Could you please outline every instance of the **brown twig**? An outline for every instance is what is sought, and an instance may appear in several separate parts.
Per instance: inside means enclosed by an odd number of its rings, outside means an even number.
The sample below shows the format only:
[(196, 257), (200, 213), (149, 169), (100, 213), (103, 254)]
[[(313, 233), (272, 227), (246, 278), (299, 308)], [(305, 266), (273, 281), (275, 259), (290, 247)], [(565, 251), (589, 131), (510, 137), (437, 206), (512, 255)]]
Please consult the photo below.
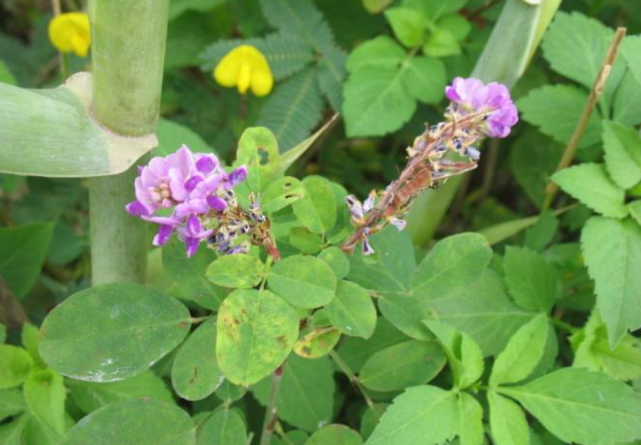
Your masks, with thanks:
[[(619, 51), (622, 41), (626, 34), (626, 28), (620, 27), (616, 31), (611, 44), (605, 57), (600, 70), (596, 78), (592, 89), (581, 114), (580, 118), (575, 127), (574, 131), (555, 172), (561, 171), (570, 165), (574, 157), (580, 141), (588, 125), (590, 118), (605, 87), (610, 74)], [(548, 210), (551, 205), (555, 195), (558, 190), (558, 185), (550, 181), (546, 187), (546, 196), (541, 208), (541, 212)]]

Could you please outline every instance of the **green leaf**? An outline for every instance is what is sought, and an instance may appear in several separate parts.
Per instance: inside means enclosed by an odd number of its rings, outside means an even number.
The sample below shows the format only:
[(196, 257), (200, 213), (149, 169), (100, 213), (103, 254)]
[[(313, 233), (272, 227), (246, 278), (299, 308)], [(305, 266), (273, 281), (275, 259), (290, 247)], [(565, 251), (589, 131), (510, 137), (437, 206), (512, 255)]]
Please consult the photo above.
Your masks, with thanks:
[(337, 280), (333, 271), (325, 262), (314, 257), (295, 255), (284, 259), (273, 266), (268, 277), (268, 284), (271, 289), (293, 306), (303, 308), (313, 308), (323, 306), (331, 302), (336, 292), (337, 286)]
[(318, 254), (322, 248), (324, 243), (322, 238), (318, 235), (313, 233), (308, 229), (303, 227), (295, 227), (290, 230), (288, 239), (290, 244), (304, 254)]
[(301, 181), (293, 177), (287, 176), (288, 177), (280, 178), (269, 185), (264, 193), (261, 197), (261, 205), (263, 211), (270, 214), (278, 211), (301, 199), (305, 195), (305, 190)]
[(595, 282), (595, 290), (597, 297), (597, 306), (608, 329), (610, 346), (614, 347), (629, 330), (635, 330), (641, 327), (641, 307), (638, 293), (641, 288), (641, 276), (638, 272), (641, 264), (641, 229), (637, 224), (630, 220), (619, 221), (600, 217), (591, 217), (582, 231), (581, 239), (582, 249), (590, 276)]
[(628, 71), (623, 78), (614, 96), (612, 116), (613, 120), (626, 125), (634, 126), (641, 123), (641, 80), (637, 79), (632, 71)]
[(30, 355), (23, 349), (14, 346), (1, 344), (0, 347), (0, 389), (10, 388), (21, 385), (27, 378), (33, 366), (33, 362)]
[(341, 49), (337, 47), (331, 47), (322, 54), (322, 58), (318, 62), (317, 77), (320, 89), (329, 102), (334, 111), (340, 112), (343, 100), (343, 84), (347, 73), (346, 66), (347, 54)]
[(195, 445), (195, 429), (192, 419), (181, 409), (174, 405), (168, 403), (152, 400), (139, 399), (114, 403), (101, 408), (84, 418), (65, 435), (59, 445), (85, 445), (89, 443), (96, 445), (158, 445), (162, 444), (181, 445)]
[(411, 118), (416, 108), (416, 101), (406, 87), (403, 74), (405, 70), (394, 67), (380, 67), (368, 66), (353, 72), (345, 85), (344, 92), (343, 112), (349, 137), (366, 136), (379, 136), (397, 130)]
[(171, 0), (169, 8), (169, 19), (170, 21), (181, 15), (185, 12), (191, 10), (202, 12), (208, 11), (218, 6), (227, 2), (227, 0)]
[(458, 398), (459, 420), (459, 439), (461, 445), (481, 445), (484, 441), (483, 416), (483, 409), (479, 402), (472, 396), (465, 392), (461, 392)]
[[(518, 100), (517, 105), (522, 114), (524, 120), (538, 127), (542, 133), (550, 136), (555, 140), (563, 144), (568, 144), (588, 98), (588, 93), (578, 88), (567, 85), (547, 85), (541, 88), (530, 91), (528, 95)], [(601, 125), (601, 119), (596, 111), (589, 120), (587, 126), (579, 143), (579, 148), (588, 147), (600, 141)]]
[[(542, 46), (544, 56), (555, 71), (591, 89), (596, 79), (612, 39), (613, 31), (598, 21), (578, 13), (569, 14), (564, 12), (559, 12), (550, 26), (545, 36)], [(606, 95), (610, 95), (616, 87), (624, 69), (622, 62), (616, 64), (606, 87)], [(572, 36), (571, 44), (568, 40), (568, 36)]]
[(17, 85), (17, 81), (15, 77), (11, 72), (5, 63), (1, 60), (0, 61), (0, 82), (6, 83), (12, 85)]
[(39, 347), (40, 340), (39, 335), (39, 331), (37, 327), (29, 323), (25, 323), (22, 327), (21, 336), (21, 341), (24, 347), (30, 355), (35, 365), (41, 368), (45, 368), (46, 366), (42, 360), (38, 351)]
[(297, 201), (292, 204), (294, 212), (298, 220), (313, 233), (322, 234), (329, 232), (336, 225), (337, 213), (337, 202), (329, 181), (319, 176), (307, 176), (303, 181), (305, 192), (303, 198)]
[(203, 425), (198, 432), (198, 436), (197, 445), (246, 445), (248, 440), (245, 424), (241, 416), (236, 409), (225, 408), (214, 413)]
[(158, 122), (157, 134), (159, 141), (159, 146), (152, 152), (156, 156), (166, 156), (177, 151), (183, 144), (188, 146), (194, 152), (212, 153), (214, 151), (200, 135), (185, 126), (173, 121), (161, 118)]
[(269, 129), (260, 127), (252, 127), (246, 129), (243, 133), (238, 143), (238, 148), (236, 158), (234, 165), (245, 165), (248, 171), (247, 176), (247, 183), (251, 191), (260, 192), (264, 191), (281, 173), (278, 145), (275, 135)]
[(50, 223), (35, 223), (7, 228), (0, 228), (0, 274), (8, 286), (18, 298), (24, 297), (34, 284), (39, 275), (47, 254), (52, 239), (54, 224)]
[(201, 249), (191, 258), (187, 257), (183, 243), (174, 238), (162, 248), (162, 263), (163, 269), (169, 277), (178, 287), (180, 297), (191, 300), (208, 309), (217, 310), (224, 296), (224, 290), (210, 282), (205, 276), (207, 267), (216, 259), (216, 254), (210, 249)]
[(407, 389), (402, 395), (395, 398), (392, 405), (387, 409), (380, 422), (366, 443), (366, 445), (436, 445), (452, 439), (457, 434), (459, 422), (456, 393), (443, 390), (433, 386), (419, 386)]
[(484, 237), (475, 233), (462, 233), (444, 239), (438, 242), (418, 266), (412, 277), (411, 283), (413, 292), (433, 298), (443, 296), (468, 286), (478, 280), (486, 270), (492, 256), (492, 251)]
[(157, 400), (172, 403), (173, 399), (172, 394), (162, 379), (154, 374), (150, 369), (136, 376), (118, 382), (104, 383), (87, 382), (78, 380), (67, 380), (66, 384), (70, 389), (70, 395), (79, 408), (86, 413), (90, 413), (100, 408), (109, 404), (130, 399), (145, 398)]
[(23, 439), (23, 433), (26, 426), (30, 418), (28, 415), (24, 415), (9, 423), (4, 424), (0, 426), (0, 444), (5, 445), (22, 445), (26, 442)]
[(457, 388), (464, 389), (474, 384), (482, 375), (484, 368), (484, 364), (482, 352), (478, 345), (469, 335), (460, 332), (443, 323), (433, 320), (426, 320), (425, 323), (429, 328), (437, 337), (445, 352), (454, 377), (454, 383)]
[[(278, 416), (286, 422), (296, 427), (309, 431), (316, 431), (318, 427), (331, 421), (333, 412), (335, 386), (331, 362), (325, 357), (313, 360), (291, 355), (284, 366), (280, 390), (278, 395), (277, 404)], [(269, 400), (272, 385), (271, 378), (266, 378), (252, 388), (253, 394), (262, 405), (266, 406)]]
[(227, 379), (236, 384), (250, 385), (268, 375), (285, 360), (298, 336), (298, 317), (294, 309), (272, 292), (252, 290), (236, 290), (225, 299), (218, 314), (218, 321), (216, 347), (216, 354), (220, 368)]
[(435, 342), (421, 342), (414, 339), (409, 341), (385, 348), (373, 354), (365, 363), (360, 371), (359, 380), (363, 386), (374, 391), (387, 392), (402, 390), (411, 386), (421, 385), (430, 381), (441, 371), (445, 364), (445, 356), (441, 347)]
[(641, 438), (641, 395), (625, 384), (612, 379), (606, 375), (578, 368), (563, 368), (520, 387), (500, 388), (501, 392), (517, 400), (542, 423), (544, 427), (564, 442), (590, 443), (595, 445), (634, 441)]
[(508, 383), (516, 383), (528, 378), (541, 360), (544, 354), (548, 336), (549, 328), (546, 314), (540, 314), (518, 330), (502, 352), (497, 357), (494, 363), (490, 380), (490, 385), (499, 385)]
[(605, 164), (608, 172), (613, 181), (620, 187), (624, 189), (629, 189), (641, 181), (641, 140), (636, 129), (614, 122), (608, 121), (604, 121), (603, 126), (603, 136), (605, 156)]
[(279, 81), (283, 80), (300, 71), (306, 66), (314, 61), (314, 52), (309, 44), (295, 35), (280, 32), (267, 35), (262, 41), (256, 45), (266, 58), (275, 80)]
[(81, 380), (100, 382), (109, 382), (121, 380), (140, 374), (175, 348), (189, 332), (190, 318), (188, 309), (175, 299), (138, 284), (121, 283), (100, 285), (79, 292), (71, 296), (49, 313), (41, 328), (40, 354), (47, 364), (63, 375)]
[(557, 274), (553, 266), (541, 255), (526, 248), (507, 246), (503, 264), (506, 283), (511, 296), (519, 306), (532, 311), (549, 312), (554, 305), (561, 287)]
[(531, 319), (535, 314), (523, 310), (512, 303), (507, 294), (503, 282), (495, 272), (488, 270), (479, 281), (458, 292), (442, 298), (425, 301), (427, 315), (422, 318), (433, 318), (445, 323), (471, 336), (481, 348), (485, 356), (495, 354), (502, 350), (517, 330)]
[(375, 307), (369, 292), (357, 284), (348, 281), (340, 280), (337, 286), (336, 295), (333, 299), (326, 307), (327, 314), (331, 323), (346, 335), (368, 338), (373, 334), (376, 324), (377, 315)]
[(561, 189), (587, 206), (597, 212), (605, 216), (616, 218), (624, 218), (628, 213), (624, 204), (625, 194), (624, 190), (615, 185), (607, 174), (605, 167), (601, 164), (584, 163), (580, 165), (567, 168), (556, 173), (552, 176), (552, 180), (558, 184)]
[(346, 277), (350, 270), (350, 263), (346, 254), (338, 247), (334, 246), (330, 246), (322, 251), (318, 256), (318, 258), (326, 262), (331, 267), (338, 279), (342, 279)]
[(403, 62), (404, 68), (402, 72), (403, 80), (407, 89), (417, 100), (427, 103), (435, 104), (441, 101), (443, 97), (446, 84), (446, 74), (444, 64), (439, 60), (428, 57), (418, 56), (409, 59)]
[[(342, 333), (337, 329), (329, 327), (321, 327), (312, 330), (297, 341), (294, 346), (294, 352), (301, 357), (309, 359), (314, 359), (322, 357), (330, 353), (334, 348), (340, 339)], [(322, 314), (322, 312), (316, 312), (315, 314)]]
[(423, 13), (425, 17), (429, 19), (433, 22), (436, 22), (440, 17), (457, 11), (464, 7), (468, 0), (449, 0), (445, 2), (438, 0), (403, 0), (402, 5), (414, 9)]
[(22, 412), (26, 409), (26, 405), (22, 391), (16, 388), (17, 389), (0, 389), (0, 422), (4, 421), (6, 418), (14, 416)]
[(396, 68), (406, 57), (406, 51), (391, 38), (384, 35), (382, 35), (362, 43), (351, 52), (347, 61), (347, 69), (351, 74), (362, 68), (370, 67), (377, 68)]
[(281, 152), (285, 153), (293, 148), (302, 140), (308, 137), (314, 128), (318, 125), (322, 118), (323, 101), (316, 77), (316, 71), (312, 68), (306, 68), (281, 83), (269, 97), (262, 108), (257, 124), (269, 128), (274, 134), (279, 142)]
[(66, 392), (61, 375), (51, 370), (42, 370), (31, 374), (29, 378), (25, 383), (24, 390), (25, 399), (31, 414), (36, 417), (41, 424), (44, 425), (51, 435), (59, 438), (63, 436), (67, 429), (65, 419), (65, 404)]
[(206, 276), (208, 280), (217, 285), (232, 288), (236, 288), (247, 289), (252, 288), (259, 284), (265, 273), (265, 266), (259, 259), (253, 256), (245, 254), (234, 254), (219, 257), (207, 267)]
[(570, 338), (575, 354), (573, 367), (585, 367), (597, 371), (603, 372), (619, 380), (633, 380), (641, 377), (641, 342), (636, 338), (630, 335), (625, 335), (615, 348), (610, 348), (607, 337), (607, 330), (601, 319), (599, 312), (595, 310), (591, 315), (585, 327)]
[(529, 445), (530, 441), (529, 429), (525, 414), (521, 408), (511, 400), (504, 397), (493, 391), (488, 391), (488, 398), (490, 413), (490, 425), (494, 444), (499, 445)]
[(426, 27), (426, 22), (420, 13), (410, 8), (396, 7), (385, 10), (384, 14), (390, 25), (397, 39), (406, 46), (410, 48), (417, 47), (423, 43)]
[(362, 445), (362, 439), (358, 433), (344, 425), (335, 424), (325, 426), (315, 432), (305, 443), (305, 445)]
[(452, 13), (441, 17), (438, 21), (438, 27), (446, 30), (453, 34), (458, 41), (465, 40), (472, 30), (472, 26), (471, 22), (467, 20), (464, 16), (458, 13)]
[(213, 393), (223, 380), (216, 358), (216, 330), (215, 319), (206, 322), (192, 333), (178, 351), (173, 362), (171, 378), (173, 386), (179, 396), (190, 401), (200, 400)]
[(641, 225), (641, 200), (636, 200), (627, 204), (628, 211), (629, 211), (631, 216), (637, 223), (637, 224)]
[(0, 324), (0, 344), (3, 344), (6, 340), (7, 333), (7, 329), (5, 325), (1, 323)]
[(553, 211), (545, 211), (537, 218), (535, 224), (525, 231), (525, 237), (524, 246), (537, 252), (543, 252), (546, 246), (552, 241), (556, 234), (559, 226), (559, 221)]
[(243, 386), (235, 385), (225, 379), (220, 386), (216, 389), (215, 393), (218, 398), (223, 401), (230, 404), (242, 398), (247, 392), (247, 388)]
[(461, 47), (455, 35), (451, 33), (448, 29), (440, 28), (436, 28), (432, 33), (422, 48), (423, 53), (428, 56), (440, 58), (457, 55), (461, 53)]
[(621, 50), (622, 54), (628, 63), (630, 69), (635, 76), (638, 82), (641, 83), (641, 36), (628, 36), (623, 42)]
[(310, 149), (319, 138), (333, 128), (339, 117), (339, 113), (336, 113), (318, 130), (313, 134), (292, 148), (292, 149), (281, 155), (281, 161), (282, 171), (285, 171), (308, 150)]

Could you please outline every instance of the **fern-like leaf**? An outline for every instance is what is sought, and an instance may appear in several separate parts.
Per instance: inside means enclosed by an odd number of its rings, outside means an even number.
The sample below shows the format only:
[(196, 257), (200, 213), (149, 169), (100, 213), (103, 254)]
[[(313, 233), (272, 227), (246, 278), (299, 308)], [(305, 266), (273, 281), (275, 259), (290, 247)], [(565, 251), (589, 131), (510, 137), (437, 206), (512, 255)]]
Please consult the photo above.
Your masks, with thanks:
[(347, 73), (346, 66), (347, 54), (340, 48), (336, 46), (324, 52), (317, 65), (317, 77), (320, 89), (328, 100), (333, 109), (337, 112), (341, 110), (343, 99), (343, 84)]
[(303, 70), (282, 83), (268, 99), (261, 111), (261, 115), (258, 121), (258, 125), (268, 127), (277, 137), (281, 153), (289, 150), (308, 136), (321, 119), (323, 103), (316, 78), (316, 70), (311, 67)]

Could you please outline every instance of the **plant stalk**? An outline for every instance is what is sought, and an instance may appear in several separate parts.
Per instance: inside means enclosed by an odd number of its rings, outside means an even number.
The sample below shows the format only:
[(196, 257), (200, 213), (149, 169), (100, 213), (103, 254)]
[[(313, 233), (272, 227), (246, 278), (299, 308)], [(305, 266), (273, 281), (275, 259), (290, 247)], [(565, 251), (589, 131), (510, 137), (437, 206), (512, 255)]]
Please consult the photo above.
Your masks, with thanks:
[[(91, 0), (89, 7), (92, 33), (93, 93), (94, 115), (100, 123), (114, 132), (127, 136), (139, 136), (155, 132), (159, 111), (167, 31), (169, 0)], [(134, 180), (137, 175), (136, 165), (123, 174), (90, 179), (90, 215), (92, 246), (92, 280), (94, 285), (113, 282), (142, 282), (145, 275), (148, 238), (146, 225), (143, 221), (127, 214), (124, 209), (125, 205), (134, 199)]]
[[(619, 27), (616, 31), (611, 44), (605, 57), (592, 89), (581, 114), (580, 118), (575, 127), (574, 131), (555, 172), (565, 169), (571, 164), (583, 135), (588, 125), (591, 116), (605, 87), (610, 74), (619, 51), (619, 48), (626, 34), (626, 28)], [(546, 196), (540, 211), (543, 212), (549, 209), (551, 205), (555, 195), (558, 190), (558, 185), (553, 182), (549, 182), (546, 188)]]
[(266, 412), (261, 436), (260, 441), (260, 445), (270, 445), (274, 430), (278, 421), (277, 412), (277, 403), (282, 380), (283, 364), (272, 373), (272, 384), (269, 402), (266, 408)]

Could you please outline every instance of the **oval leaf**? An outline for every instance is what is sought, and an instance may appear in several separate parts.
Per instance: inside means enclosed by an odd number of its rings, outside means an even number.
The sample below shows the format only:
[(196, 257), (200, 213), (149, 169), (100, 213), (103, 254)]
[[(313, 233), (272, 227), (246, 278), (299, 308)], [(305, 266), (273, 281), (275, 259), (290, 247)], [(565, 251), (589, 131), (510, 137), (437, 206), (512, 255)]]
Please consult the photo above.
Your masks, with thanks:
[(40, 353), (45, 362), (55, 370), (66, 376), (81, 380), (104, 382), (118, 381), (140, 374), (180, 344), (189, 331), (190, 321), (189, 311), (179, 301), (141, 285), (121, 283), (98, 286), (76, 293), (53, 310), (46, 318), (41, 329)]
[(224, 255), (214, 261), (207, 269), (206, 276), (212, 283), (225, 287), (247, 289), (251, 288), (259, 284), (264, 274), (264, 265), (259, 259), (250, 255), (242, 254)]
[(303, 308), (314, 308), (328, 304), (334, 297), (337, 286), (337, 280), (333, 271), (325, 262), (314, 257), (297, 255), (289, 257), (275, 264), (272, 268), (268, 280), (269, 287), (293, 306)]
[(376, 309), (368, 291), (354, 283), (346, 281), (339, 281), (337, 288), (337, 292), (335, 297), (326, 307), (327, 314), (332, 324), (338, 328), (346, 335), (368, 338), (372, 335), (376, 326), (376, 322), (377, 316)]

